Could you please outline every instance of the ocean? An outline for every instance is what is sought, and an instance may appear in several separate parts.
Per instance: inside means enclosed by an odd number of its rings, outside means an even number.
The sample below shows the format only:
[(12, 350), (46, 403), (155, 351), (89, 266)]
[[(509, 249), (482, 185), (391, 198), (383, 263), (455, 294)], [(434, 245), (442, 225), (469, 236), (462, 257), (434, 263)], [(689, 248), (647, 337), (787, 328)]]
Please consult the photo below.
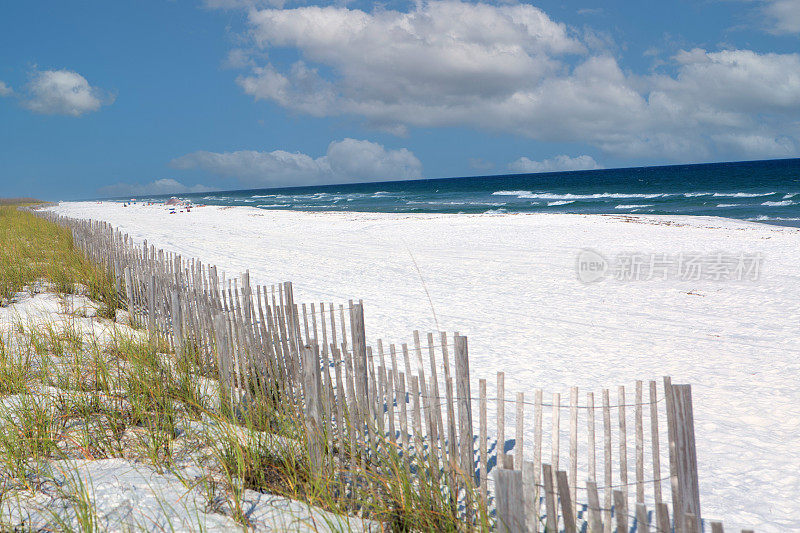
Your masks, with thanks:
[[(716, 216), (800, 227), (800, 159), (775, 160), (631, 168), (400, 181), (269, 189), (256, 189), (180, 195), (197, 204), (255, 207), (261, 209), (286, 209), (316, 211), (351, 211), (405, 213), (516, 213), (525, 212), (688, 215)], [(162, 201), (169, 196), (150, 196), (136, 198), (140, 201)]]

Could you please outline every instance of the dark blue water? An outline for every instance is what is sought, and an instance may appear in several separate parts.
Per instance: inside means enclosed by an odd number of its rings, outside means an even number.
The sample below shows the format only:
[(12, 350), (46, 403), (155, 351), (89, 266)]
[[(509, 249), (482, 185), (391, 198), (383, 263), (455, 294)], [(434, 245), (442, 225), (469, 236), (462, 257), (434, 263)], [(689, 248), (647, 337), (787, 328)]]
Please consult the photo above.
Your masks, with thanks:
[[(521, 212), (708, 215), (765, 222), (783, 225), (800, 226), (800, 159), (652, 167), (405, 181), (235, 191), (182, 195), (197, 204), (250, 206), (262, 209), (287, 209), (317, 211), (348, 211), (426, 213), (510, 213)], [(166, 196), (151, 196), (139, 200), (163, 201)]]

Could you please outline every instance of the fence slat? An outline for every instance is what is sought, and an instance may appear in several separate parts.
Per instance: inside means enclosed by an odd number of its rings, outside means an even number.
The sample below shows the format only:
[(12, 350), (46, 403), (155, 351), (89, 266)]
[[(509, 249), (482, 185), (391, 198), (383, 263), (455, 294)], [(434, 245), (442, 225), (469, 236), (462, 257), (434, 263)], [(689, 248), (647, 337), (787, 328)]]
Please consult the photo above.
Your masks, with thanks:
[(497, 423), (497, 446), (496, 450), (497, 460), (497, 467), (503, 469), (505, 462), (505, 399), (504, 372), (497, 372), (497, 399), (496, 403)]
[(657, 519), (658, 523), (657, 528), (657, 533), (671, 533), (670, 520), (668, 507), (666, 503), (658, 504), (657, 515)]
[(651, 434), (652, 460), (654, 484), (653, 482), (654, 501), (656, 517), (656, 524), (660, 523), (658, 516), (660, 512), (660, 505), (662, 501), (661, 469), (660, 466), (660, 445), (658, 419), (658, 408), (657, 403), (658, 399), (657, 392), (657, 385), (655, 381), (649, 381), (649, 387)]
[(557, 498), (554, 487), (552, 466), (546, 463), (542, 465), (542, 476), (544, 481), (546, 508), (546, 524), (545, 529), (546, 533), (558, 533), (558, 527)]
[(636, 529), (637, 533), (650, 533), (648, 514), (645, 504), (639, 501), (636, 505), (636, 523), (637, 521)]
[(578, 511), (577, 504), (577, 473), (578, 451), (578, 398), (579, 392), (577, 387), (571, 387), (570, 394), (570, 434), (569, 457), (569, 480), (570, 496), (571, 500), (576, 506), (573, 510), (573, 516), (577, 516)]
[(534, 512), (538, 519), (540, 512), (541, 503), (540, 488), (542, 485), (542, 444), (543, 421), (542, 423), (543, 408), (542, 404), (543, 398), (543, 393), (541, 389), (535, 389), (534, 412), (534, 483)]
[(515, 427), (516, 431), (515, 438), (515, 464), (520, 468), (523, 463), (524, 451), (523, 452), (524, 444), (524, 393), (518, 392), (516, 400), (516, 416)]
[(616, 533), (628, 533), (628, 527), (626, 499), (622, 490), (616, 490), (613, 492), (614, 504), (614, 516), (616, 524)]
[(535, 482), (535, 477), (534, 473), (536, 466), (533, 461), (523, 460), (522, 465), (523, 486), (524, 496), (525, 523), (526, 531), (535, 533), (538, 532), (539, 518), (538, 507), (538, 502), (535, 502), (535, 498), (538, 497), (538, 491)]
[(320, 372), (319, 360), (315, 349), (307, 345), (303, 349), (303, 372), (305, 404), (306, 428), (309, 447), (309, 454), (312, 468), (319, 470), (323, 465), (322, 460), (323, 442), (324, 436), (322, 430)]
[(685, 533), (700, 533), (699, 526), (701, 522), (699, 488), (693, 414), (691, 385), (672, 385), (676, 443), (676, 458), (681, 508), (681, 513), (692, 516), (695, 522), (694, 528), (689, 528), (690, 520), (684, 520), (685, 528)]
[(601, 516), (601, 512), (596, 482), (592, 480), (587, 480), (588, 506), (588, 533), (601, 533), (603, 530), (603, 525)]
[(636, 454), (636, 503), (644, 503), (644, 442), (643, 419), (643, 385), (642, 381), (636, 381), (635, 418), (635, 432)]
[[(554, 474), (558, 470), (559, 464), (560, 438), (560, 410), (561, 405), (560, 398), (560, 393), (555, 393), (553, 396), (552, 419), (551, 448), (551, 466)], [(557, 486), (555, 478), (553, 478), (553, 484)]]
[(595, 426), (595, 408), (594, 395), (592, 392), (588, 392), (586, 396), (587, 402), (587, 422), (588, 444), (587, 450), (588, 454), (588, 472), (590, 481), (596, 481), (596, 449)]
[(556, 473), (560, 498), (562, 513), (564, 520), (564, 529), (565, 533), (577, 533), (575, 516), (574, 511), (575, 508), (570, 495), (571, 491), (567, 474), (565, 471), (558, 471)]
[(497, 532), (520, 533), (525, 531), (525, 523), (523, 491), (523, 480), (522, 471), (516, 470), (495, 469), (495, 484), (497, 520)]
[[(488, 445), (487, 442), (487, 391), (486, 389), (487, 383), (485, 379), (479, 379), (479, 395), (480, 399), (479, 412), (479, 442), (480, 464), (480, 491), (483, 507), (488, 506), (488, 474), (487, 470), (488, 464), (487, 449)], [(523, 467), (523, 476), (524, 478), (525, 472)]]
[(618, 391), (618, 411), (619, 433), (619, 466), (621, 490), (625, 501), (625, 508), (627, 512), (629, 499), (628, 480), (627, 442), (626, 421), (626, 410), (625, 406), (626, 396), (624, 386), (619, 386)]
[(676, 455), (676, 423), (674, 417), (674, 398), (672, 392), (672, 385), (670, 376), (663, 377), (667, 417), (667, 429), (669, 454), (670, 474), (670, 482), (673, 506), (673, 519), (675, 523), (675, 533), (683, 533), (684, 527), (678, 482)]
[(611, 460), (612, 456), (611, 439), (611, 427), (610, 406), (609, 393), (608, 389), (603, 389), (602, 394), (603, 425), (604, 429), (604, 525), (604, 531), (608, 533), (612, 530), (611, 517), (611, 510), (613, 499), (612, 490), (612, 465)]

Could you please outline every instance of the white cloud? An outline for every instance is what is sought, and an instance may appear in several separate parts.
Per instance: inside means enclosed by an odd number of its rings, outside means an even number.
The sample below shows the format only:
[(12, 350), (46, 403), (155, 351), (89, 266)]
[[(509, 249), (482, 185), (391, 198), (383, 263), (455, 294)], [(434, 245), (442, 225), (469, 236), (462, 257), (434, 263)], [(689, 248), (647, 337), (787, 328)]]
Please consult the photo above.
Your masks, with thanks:
[(420, 178), (422, 164), (408, 149), (387, 150), (380, 144), (348, 138), (330, 143), (326, 155), (315, 158), (302, 153), (277, 150), (271, 152), (249, 151), (240, 151), (220, 153), (201, 151), (191, 153), (175, 159), (170, 164), (174, 169), (200, 169), (223, 177), (235, 179), (246, 185), (266, 187), (334, 183), (412, 179)]
[[(465, 107), (472, 102), (506, 97), (521, 85), (530, 84), (556, 72), (560, 65), (550, 57), (584, 52), (584, 47), (568, 33), (565, 25), (554, 22), (540, 9), (527, 5), (494, 6), (447, 0), (422, 3), (409, 13), (379, 9), (372, 13), (341, 7), (305, 7), (283, 10), (268, 9), (250, 11), (253, 38), (259, 47), (296, 47), (305, 57), (284, 74), (270, 64), (254, 70), (251, 75), (240, 78), (239, 82), (246, 92), (260, 99), (272, 99), (286, 106), (317, 115), (340, 113), (364, 114), (377, 122), (397, 122), (396, 115), (421, 102), (425, 107)], [(336, 82), (321, 78), (308, 61), (333, 68), (341, 78)]]
[(553, 158), (540, 161), (534, 161), (526, 157), (521, 157), (508, 165), (509, 170), (521, 173), (532, 173), (583, 170), (590, 170), (604, 168), (588, 155), (581, 155), (576, 157), (572, 157), (565, 155), (558, 155)]
[(104, 197), (117, 197), (153, 195), (178, 194), (207, 192), (213, 189), (204, 185), (187, 186), (174, 179), (169, 178), (161, 179), (145, 184), (139, 184), (119, 183), (100, 188), (97, 192)]
[(84, 77), (73, 71), (63, 69), (61, 70), (48, 70), (35, 72), (28, 86), (28, 98), (22, 103), (29, 109), (40, 114), (57, 114), (68, 115), (76, 117), (88, 112), (96, 111), (103, 105), (107, 105), (113, 102), (114, 98), (103, 91), (91, 86)]
[(800, 33), (800, 0), (767, 0), (763, 8), (769, 24), (769, 28), (772, 33), (779, 34), (787, 34)]
[(13, 89), (4, 82), (0, 80), (0, 97), (5, 97), (9, 96), (13, 93)]
[(371, 127), (403, 135), (409, 127), (468, 127), (524, 136), (543, 141), (587, 143), (615, 156), (689, 160), (740, 155), (735, 144), (724, 140), (724, 135), (744, 136), (754, 134), (773, 141), (760, 144), (768, 155), (781, 146), (798, 155), (800, 148), (800, 60), (799, 54), (761, 54), (748, 50), (680, 51), (665, 68), (672, 68), (672, 74), (641, 75), (624, 70), (597, 42), (597, 34), (572, 30), (533, 6), (518, 4), (493, 5), (447, 0), (417, 2), (406, 12), (378, 8), (370, 12), (342, 7), (303, 7), (291, 9), (250, 9), (249, 20), (253, 40), (262, 58), (275, 47), (296, 50), (300, 60), (285, 68), (266, 61), (236, 80), (247, 94), (317, 117), (344, 115), (360, 117)]

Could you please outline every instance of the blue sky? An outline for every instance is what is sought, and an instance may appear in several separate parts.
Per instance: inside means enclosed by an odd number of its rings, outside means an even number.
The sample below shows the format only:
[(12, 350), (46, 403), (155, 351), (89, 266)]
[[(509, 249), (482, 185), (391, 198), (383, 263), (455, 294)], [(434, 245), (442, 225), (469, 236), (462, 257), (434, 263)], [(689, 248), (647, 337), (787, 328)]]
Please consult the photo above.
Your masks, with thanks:
[(356, 2), (314, 3), (252, 0), (29, 1), (3, 3), (0, 9), (0, 196), (28, 195), (58, 199), (212, 189), (226, 189), (712, 161), (798, 157), (800, 148), (800, 0), (731, 1), (474, 3), (457, 1), (368, 3)]

